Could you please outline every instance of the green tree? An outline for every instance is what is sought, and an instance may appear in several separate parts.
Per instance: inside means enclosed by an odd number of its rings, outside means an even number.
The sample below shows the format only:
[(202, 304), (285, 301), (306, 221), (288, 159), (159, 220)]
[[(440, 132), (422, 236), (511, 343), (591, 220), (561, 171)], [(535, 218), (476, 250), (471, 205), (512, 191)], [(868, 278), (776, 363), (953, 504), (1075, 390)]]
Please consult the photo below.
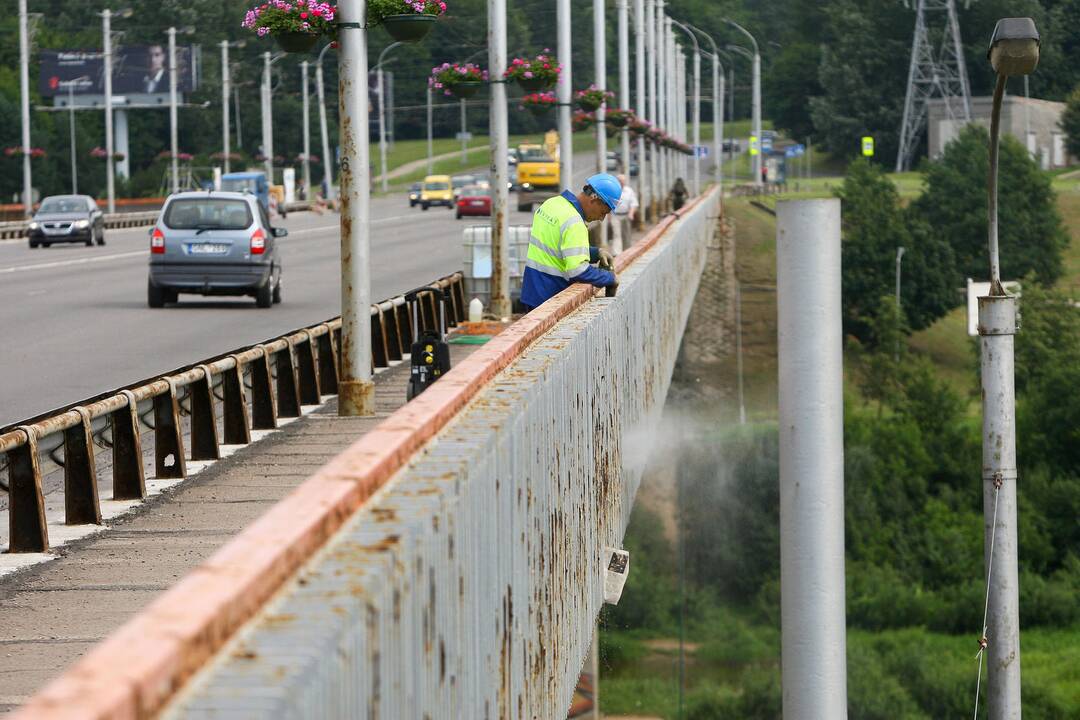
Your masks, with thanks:
[[(937, 235), (951, 244), (956, 261), (956, 273), (950, 278), (955, 288), (962, 285), (964, 277), (985, 278), (989, 275), (987, 240), (988, 227), (986, 183), (989, 167), (989, 135), (983, 127), (971, 125), (963, 129), (955, 140), (948, 144), (941, 159), (924, 165), (924, 191), (912, 206), (914, 213)], [(1054, 282), (1063, 272), (1062, 253), (1068, 242), (1048, 176), (1041, 172), (1027, 151), (1011, 135), (1001, 139), (999, 162), (999, 236), (1002, 277), (1014, 280), (1031, 273), (1042, 283)]]
[(814, 126), (809, 111), (810, 99), (821, 93), (818, 71), (822, 51), (818, 45), (799, 43), (784, 47), (779, 56), (769, 68), (766, 76), (765, 103), (775, 128), (786, 131), (791, 137), (803, 140), (814, 134)]
[[(882, 297), (893, 294), (895, 285), (895, 260), (898, 247), (905, 246), (901, 305), (906, 326), (916, 330), (926, 328), (959, 301), (953, 290), (955, 274), (952, 251), (944, 237), (930, 231), (913, 215), (903, 208), (896, 188), (878, 167), (861, 158), (850, 164), (843, 186), (838, 192), (843, 204), (843, 306), (845, 331), (865, 343), (877, 344), (872, 326)], [(894, 343), (889, 339), (890, 352)]]
[(1080, 158), (1080, 86), (1069, 95), (1060, 123), (1060, 127), (1066, 135), (1066, 147), (1070, 155)]

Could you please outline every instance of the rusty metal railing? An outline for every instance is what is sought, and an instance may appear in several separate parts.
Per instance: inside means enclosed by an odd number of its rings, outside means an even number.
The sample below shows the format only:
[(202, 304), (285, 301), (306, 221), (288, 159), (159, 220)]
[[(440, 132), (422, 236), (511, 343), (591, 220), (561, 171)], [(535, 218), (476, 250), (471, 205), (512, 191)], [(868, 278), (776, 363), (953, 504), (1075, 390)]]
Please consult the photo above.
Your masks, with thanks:
[[(299, 417), (303, 405), (314, 405), (337, 391), (341, 322), (339, 317), (264, 342), (218, 356), (156, 379), (65, 408), (45, 416), (0, 429), (0, 459), (6, 457), (9, 527), (9, 553), (43, 552), (50, 548), (43, 485), (43, 462), (62, 468), (65, 524), (100, 524), (102, 520), (98, 486), (97, 446), (106, 447), (111, 455), (112, 499), (133, 500), (147, 496), (143, 449), (144, 434), (152, 441), (155, 478), (186, 478), (187, 462), (219, 459), (221, 444), (248, 444), (253, 430), (276, 429), (279, 418)], [(412, 333), (412, 312), (404, 295), (372, 305), (372, 358), (374, 368), (385, 368), (408, 356)], [(466, 316), (462, 273), (454, 273), (428, 285), (447, 293), (447, 322), (453, 327)], [(421, 330), (437, 328), (439, 317), (435, 293), (419, 293), (416, 317)]]

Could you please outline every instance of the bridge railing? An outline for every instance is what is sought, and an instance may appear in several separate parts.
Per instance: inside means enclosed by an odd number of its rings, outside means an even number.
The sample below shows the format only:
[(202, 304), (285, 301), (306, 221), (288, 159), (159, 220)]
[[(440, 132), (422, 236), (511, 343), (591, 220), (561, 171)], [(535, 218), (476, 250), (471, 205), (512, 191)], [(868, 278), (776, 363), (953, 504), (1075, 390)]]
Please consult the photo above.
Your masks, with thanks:
[[(102, 524), (98, 479), (100, 470), (111, 470), (112, 500), (134, 500), (146, 497), (143, 445), (152, 443), (155, 479), (186, 478), (188, 461), (218, 460), (221, 444), (248, 444), (253, 430), (276, 429), (279, 418), (299, 417), (303, 405), (319, 405), (323, 396), (337, 393), (341, 320), (337, 318), (247, 347), (5, 428), (0, 428), (0, 472), (0, 489), (6, 489), (9, 521), (8, 551), (14, 553), (43, 552), (50, 548), (43, 477), (62, 466), (64, 494), (64, 520), (67, 525)], [(404, 296), (398, 296), (371, 306), (373, 366), (381, 369), (408, 356), (412, 337), (412, 313)], [(448, 290), (447, 320), (452, 325), (465, 318), (465, 300), (461, 272), (434, 281), (430, 286)], [(433, 292), (417, 295), (417, 321), (421, 330), (437, 327), (439, 315)], [(107, 449), (106, 458), (99, 457), (98, 447)]]
[(605, 547), (619, 547), (657, 425), (717, 214), (719, 196), (714, 189), (617, 258), (621, 284), (617, 298), (594, 298), (594, 288), (575, 285), (509, 327), (341, 454), (39, 694), (16, 717), (49, 717), (49, 711), (76, 706), (89, 717), (216, 717), (235, 709), (265, 717), (480, 717), (521, 718), (565, 716), (603, 600)]

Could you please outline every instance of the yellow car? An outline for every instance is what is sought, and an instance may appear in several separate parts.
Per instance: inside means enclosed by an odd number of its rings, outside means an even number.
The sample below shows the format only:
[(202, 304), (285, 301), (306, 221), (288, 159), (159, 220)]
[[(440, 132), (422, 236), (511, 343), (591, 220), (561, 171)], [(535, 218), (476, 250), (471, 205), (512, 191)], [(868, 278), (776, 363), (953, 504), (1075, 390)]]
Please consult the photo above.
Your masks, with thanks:
[(453, 194), (450, 175), (430, 175), (425, 178), (421, 186), (420, 199), (420, 204), (423, 210), (427, 210), (431, 205), (443, 205), (449, 208), (453, 208)]

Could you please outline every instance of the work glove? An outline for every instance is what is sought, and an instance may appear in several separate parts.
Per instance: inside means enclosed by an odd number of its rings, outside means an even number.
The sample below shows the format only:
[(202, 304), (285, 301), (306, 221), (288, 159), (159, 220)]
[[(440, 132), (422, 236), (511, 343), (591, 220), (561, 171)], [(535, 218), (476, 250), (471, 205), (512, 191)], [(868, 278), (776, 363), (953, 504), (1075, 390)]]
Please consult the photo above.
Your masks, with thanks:
[(616, 282), (611, 285), (605, 287), (605, 297), (615, 297), (618, 287), (618, 281), (616, 276)]
[(603, 270), (613, 271), (614, 256), (606, 249), (601, 247), (599, 250), (599, 254), (598, 267)]

